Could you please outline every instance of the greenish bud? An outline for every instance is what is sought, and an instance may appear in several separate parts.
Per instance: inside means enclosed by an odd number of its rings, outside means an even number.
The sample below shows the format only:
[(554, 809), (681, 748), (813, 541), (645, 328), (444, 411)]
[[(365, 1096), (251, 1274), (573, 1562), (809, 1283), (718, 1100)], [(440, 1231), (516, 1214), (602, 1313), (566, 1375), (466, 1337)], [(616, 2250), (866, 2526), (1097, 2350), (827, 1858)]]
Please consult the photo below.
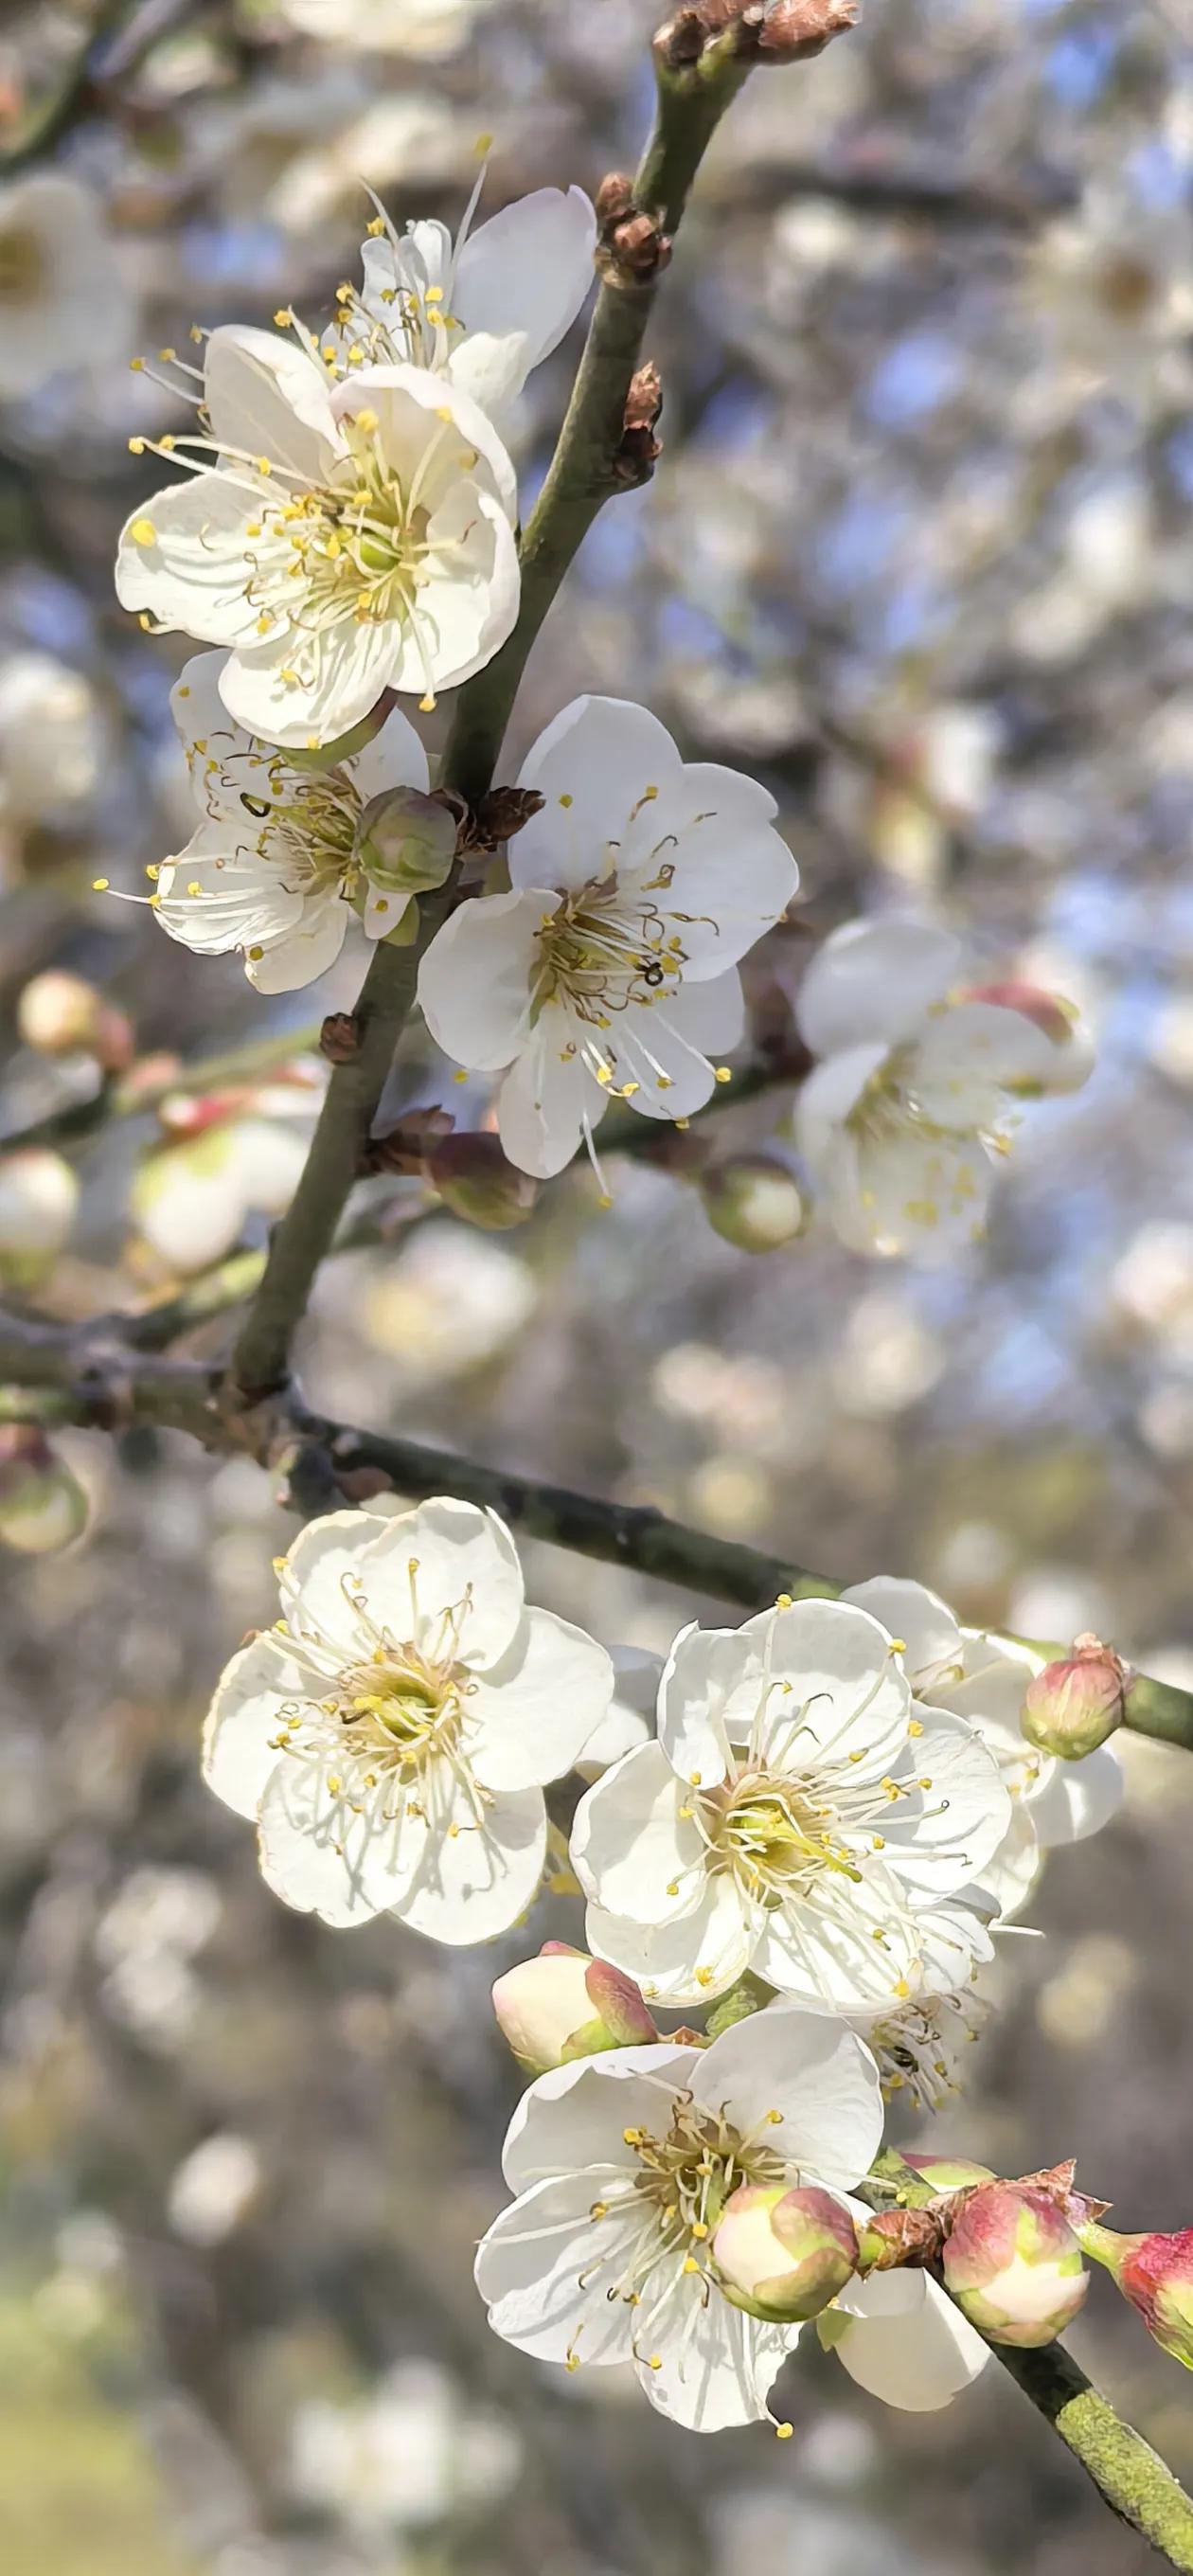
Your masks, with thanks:
[(374, 797), (364, 808), (357, 828), (355, 856), (372, 886), (390, 894), (410, 895), (438, 887), (446, 881), (456, 852), (457, 820), (436, 798), (402, 786)]
[(810, 1211), (797, 1181), (778, 1158), (761, 1153), (742, 1153), (712, 1167), (699, 1178), (698, 1187), (710, 1224), (721, 1237), (745, 1252), (762, 1253), (777, 1249), (797, 1238), (805, 1229)]

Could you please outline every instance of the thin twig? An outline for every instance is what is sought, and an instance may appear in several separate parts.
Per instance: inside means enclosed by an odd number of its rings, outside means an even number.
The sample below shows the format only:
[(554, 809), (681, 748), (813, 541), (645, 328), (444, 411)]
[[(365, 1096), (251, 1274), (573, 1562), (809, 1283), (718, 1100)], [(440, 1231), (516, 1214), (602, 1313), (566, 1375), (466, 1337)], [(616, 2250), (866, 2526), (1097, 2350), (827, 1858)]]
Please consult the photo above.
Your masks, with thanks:
[[(313, 1492), (321, 1509), (388, 1489), (416, 1500), (442, 1491), (493, 1509), (525, 1534), (711, 1597), (750, 1613), (768, 1607), (783, 1593), (795, 1599), (835, 1598), (843, 1585), (811, 1569), (675, 1521), (653, 1508), (599, 1499), (514, 1471), (495, 1468), (432, 1445), (337, 1422), (310, 1409), (294, 1389), (277, 1392), (247, 1411), (229, 1400), (219, 1372), (197, 1363), (141, 1356), (111, 1323), (74, 1327), (0, 1314), (0, 1387), (28, 1390), (34, 1412), (38, 1393), (55, 1395), (55, 1419), (112, 1430), (152, 1421), (187, 1432), (212, 1449), (245, 1449), (269, 1467), (304, 1454), (319, 1469), (287, 1497), (299, 1509)], [(1140, 1674), (1128, 1695), (1127, 1726), (1139, 1734), (1193, 1751), (1193, 1694)], [(10, 1399), (5, 1409), (10, 1419), (21, 1407)]]
[(46, 1145), (61, 1150), (98, 1134), (112, 1122), (153, 1113), (167, 1099), (180, 1095), (213, 1094), (265, 1076), (274, 1068), (317, 1049), (321, 1023), (255, 1038), (215, 1054), (179, 1064), (151, 1081), (138, 1084), (135, 1067), (128, 1074), (103, 1084), (83, 1100), (71, 1101), (20, 1128), (0, 1136), (0, 1154)]

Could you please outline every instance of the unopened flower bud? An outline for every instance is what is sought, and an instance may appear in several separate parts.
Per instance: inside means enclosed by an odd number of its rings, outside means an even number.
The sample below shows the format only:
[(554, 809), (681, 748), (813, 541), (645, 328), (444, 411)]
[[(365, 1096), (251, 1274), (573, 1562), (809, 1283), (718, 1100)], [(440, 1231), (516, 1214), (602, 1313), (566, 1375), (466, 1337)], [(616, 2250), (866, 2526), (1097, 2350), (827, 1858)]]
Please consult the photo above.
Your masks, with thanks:
[(1042, 2347), (1062, 2333), (1082, 2306), (1089, 2285), (1078, 2238), (1059, 2208), (1045, 2193), (1013, 2183), (995, 2182), (976, 2191), (961, 2210), (942, 2251), (945, 2282), (967, 2319), (992, 2343), (1023, 2349)]
[(1193, 2228), (1167, 2233), (1121, 2235), (1096, 2224), (1078, 2230), (1082, 2249), (1106, 2267), (1161, 2349), (1193, 2370)]
[(659, 2033), (636, 1985), (618, 1969), (560, 1944), (548, 1943), (539, 1954), (508, 1971), (492, 1987), (496, 2019), (516, 2059), (534, 2076), (576, 2059), (621, 2047), (655, 2042)]
[(58, 1552), (83, 1535), (90, 1511), (85, 1492), (71, 1470), (37, 1426), (24, 1424), (0, 1427), (0, 1542), (22, 1554), (38, 1555)]
[(509, 1162), (497, 1137), (484, 1131), (443, 1137), (423, 1160), (424, 1172), (448, 1208), (457, 1216), (487, 1230), (507, 1230), (525, 1221), (533, 1211), (538, 1195), (538, 1182)]
[(737, 1154), (703, 1172), (697, 1185), (710, 1223), (718, 1234), (744, 1252), (759, 1253), (779, 1248), (801, 1234), (808, 1221), (808, 1208), (798, 1182), (778, 1158), (757, 1152)]
[(373, 885), (408, 896), (444, 884), (456, 853), (457, 820), (441, 801), (411, 788), (400, 787), (376, 796), (366, 804), (357, 827), (356, 857)]
[(1070, 1656), (1050, 1663), (1030, 1682), (1023, 1703), (1021, 1722), (1023, 1735), (1039, 1751), (1065, 1759), (1079, 1760), (1104, 1744), (1124, 1721), (1130, 1674), (1121, 1657), (1092, 1634), (1083, 1634), (1076, 1639)]
[(937, 2193), (944, 2194), (997, 2179), (992, 2170), (964, 2159), (913, 2152), (902, 2155), (902, 2162)]
[(106, 1002), (94, 986), (73, 973), (54, 969), (34, 977), (22, 990), (17, 1008), (17, 1024), (22, 1041), (35, 1052), (50, 1057), (89, 1054), (108, 1072), (120, 1072), (130, 1063), (134, 1048), (133, 1030), (125, 1014)]
[(850, 2213), (826, 2191), (813, 2187), (789, 2189), (781, 2185), (742, 2185), (728, 2200), (712, 2240), (712, 2255), (726, 2298), (750, 2314), (776, 2322), (797, 2322), (815, 2317), (828, 2307), (856, 2271), (857, 2233)]
[(1007, 1083), (1006, 1088), (1029, 1095), (1037, 1093), (1062, 1094), (1079, 1090), (1088, 1078), (1094, 1059), (1089, 1033), (1074, 1005), (1063, 998), (1021, 979), (1011, 978), (966, 989), (962, 999), (1015, 1011), (1032, 1022), (1052, 1042), (1053, 1052), (1046, 1079), (1034, 1084)]
[(46, 1148), (29, 1146), (0, 1157), (0, 1283), (24, 1291), (37, 1287), (48, 1274), (71, 1232), (78, 1201), (78, 1184), (74, 1172), (61, 1156)]

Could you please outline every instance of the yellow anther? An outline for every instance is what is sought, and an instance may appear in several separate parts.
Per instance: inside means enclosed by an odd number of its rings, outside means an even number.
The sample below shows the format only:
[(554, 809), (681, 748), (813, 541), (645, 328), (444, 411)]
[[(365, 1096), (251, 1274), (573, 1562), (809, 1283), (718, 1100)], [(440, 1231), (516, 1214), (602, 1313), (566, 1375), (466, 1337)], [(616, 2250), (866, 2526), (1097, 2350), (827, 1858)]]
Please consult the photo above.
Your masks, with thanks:
[(338, 1797), (342, 1790), (342, 1779), (337, 1775), (329, 1775), (327, 1782), (328, 1791), (334, 1797)]
[(129, 453), (135, 456), (140, 456), (145, 452), (146, 442), (143, 436), (137, 435), (129, 438), (127, 444)]
[[(573, 2352), (566, 2355), (565, 2368), (568, 2373), (573, 2373), (580, 2368), (580, 2356)], [(370, 224), (368, 230), (372, 233), (383, 228), (377, 224)]]
[(780, 2440), (787, 2440), (792, 2438), (794, 2433), (794, 2425), (789, 2422), (780, 2422), (775, 2425), (775, 2436)]
[(429, 690), (419, 701), (419, 710), (424, 713), (434, 712), (437, 702), (434, 693)]
[(722, 1065), (714, 1069), (715, 1080), (718, 1084), (723, 1085), (730, 1083), (732, 1079), (731, 1069)]
[(793, 1596), (787, 1593), (782, 1593), (777, 1597), (776, 1608), (780, 1610), (785, 1610), (793, 1607)]
[(693, 1787), (700, 1787), (702, 1780), (702, 1773), (698, 1770), (689, 1775), (690, 1783)]
[(776, 2108), (771, 2108), (766, 2115), (767, 2120), (770, 2125), (782, 2125), (784, 2117), (783, 2112)]
[(379, 425), (379, 418), (377, 412), (370, 407), (366, 407), (356, 415), (355, 424), (358, 429), (366, 435), (371, 435), (376, 431)]
[(687, 2275), (695, 2275), (700, 2273), (702, 2268), (695, 2257), (690, 2256), (685, 2259), (682, 2267), (683, 2273)]
[(907, 1999), (912, 1991), (910, 1985), (906, 1979), (901, 1978), (895, 1982), (894, 1993), (901, 1999)]
[(248, 948), (247, 955), (251, 962), (259, 962), (264, 954), (264, 949), (259, 945)]
[(160, 867), (158, 863), (148, 863), (145, 868), (145, 875), (151, 881), (156, 882), (160, 874)]
[(571, 808), (574, 802), (574, 798), (572, 794), (568, 793), (561, 793), (558, 800), (561, 807), (566, 810)]
[(892, 1637), (890, 1649), (893, 1653), (903, 1654), (907, 1652), (906, 1641), (898, 1637)]
[(695, 1980), (702, 1989), (707, 1988), (713, 1981), (714, 1972), (706, 1967), (699, 1967), (695, 1973)]
[(129, 362), (131, 372), (140, 372), (144, 371), (145, 363), (144, 359), (139, 356), (135, 356)]
[(157, 533), (154, 523), (147, 517), (142, 516), (134, 520), (130, 526), (129, 533), (134, 543), (142, 547), (149, 547), (156, 543)]
[(374, 217), (366, 226), (367, 236), (377, 238), (385, 234), (387, 230), (387, 225), (382, 217)]
[(274, 325), (281, 329), (291, 327), (293, 320), (293, 315), (290, 308), (280, 308), (273, 314)]
[(912, 1718), (909, 1722), (909, 1734), (914, 1738), (922, 1737), (924, 1730), (923, 1722), (917, 1718)]
[(708, 2224), (702, 2221), (693, 2221), (690, 2231), (692, 2237), (702, 2242), (709, 2236), (710, 2230)]
[(161, 363), (173, 363), (176, 358), (175, 348), (167, 346), (160, 349), (158, 353)]
[(640, 2129), (628, 2127), (623, 2130), (623, 2141), (633, 2148), (641, 2143), (643, 2134)]
[(106, 877), (98, 877), (92, 881), (92, 890), (98, 892), (108, 891), (110, 887), (110, 879)]
[(201, 883), (197, 880), (191, 880), (186, 887), (186, 892), (188, 896), (193, 898), (201, 895), (202, 891)]

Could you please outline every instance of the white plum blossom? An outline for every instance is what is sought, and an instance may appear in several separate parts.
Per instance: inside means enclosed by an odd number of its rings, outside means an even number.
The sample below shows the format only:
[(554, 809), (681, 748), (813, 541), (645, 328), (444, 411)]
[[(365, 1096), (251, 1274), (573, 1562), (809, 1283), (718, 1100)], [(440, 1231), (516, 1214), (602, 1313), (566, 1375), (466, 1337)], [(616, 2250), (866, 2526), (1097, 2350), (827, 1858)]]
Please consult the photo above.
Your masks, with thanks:
[(327, 2398), (311, 2398), (297, 2410), (292, 2432), (291, 2485), (303, 2502), (335, 2515), (374, 2549), (395, 2531), (423, 2532), (453, 2514), (480, 2505), (490, 2508), (518, 2477), (522, 2454), (517, 2431), (500, 2416), (474, 2407), (445, 2371), (428, 2358), (398, 2362), (362, 2400), (344, 2405)]
[(527, 1608), (515, 1543), (494, 1513), (441, 1497), (393, 1517), (343, 1512), (310, 1523), (278, 1566), (283, 1619), (236, 1654), (216, 1690), (205, 1733), (204, 1776), (224, 1802), (257, 1823), (262, 1875), (286, 1902), (335, 1926), (354, 1925), (386, 1910), (417, 1931), (451, 1945), (485, 1940), (515, 1923), (537, 1894), (548, 1841), (543, 1786), (566, 1773), (605, 1712), (613, 1686), (609, 1658), (588, 1635), (543, 1609)]
[(1112, 1820), (1123, 1797), (1123, 1772), (1117, 1752), (1109, 1743), (1078, 1759), (1061, 1760), (1039, 1751), (1022, 1733), (1021, 1714), (1027, 1685), (1046, 1660), (1015, 1640), (960, 1626), (947, 1603), (912, 1580), (880, 1577), (850, 1589), (842, 1597), (897, 1630), (904, 1643), (904, 1665), (918, 1705), (926, 1710), (944, 1707), (964, 1716), (995, 1758), (1013, 1806), (1009, 1829), (1001, 1846), (979, 1873), (983, 1889), (1005, 1917), (1021, 1905), (1038, 1875), (1040, 1852), (1087, 1838)]
[(734, 2026), (705, 2049), (669, 2042), (621, 2049), (568, 2064), (535, 2079), (515, 2113), (505, 2143), (503, 2171), (516, 2198), (480, 2242), (475, 2275), (494, 2330), (523, 2351), (574, 2370), (631, 2361), (652, 2405), (682, 2425), (706, 2432), (767, 2417), (767, 2392), (801, 2328), (759, 2322), (725, 2299), (712, 2264), (709, 2243), (725, 2201), (740, 2184), (821, 2184), (844, 2192), (868, 2170), (881, 2139), (882, 2113), (876, 2069), (858, 2037), (828, 2015), (781, 2003)]
[(1089, 1052), (1066, 1004), (1022, 982), (963, 987), (961, 942), (938, 928), (905, 919), (847, 924), (827, 939), (806, 974), (797, 1005), (801, 1034), (819, 1062), (801, 1088), (798, 1113), (799, 1142), (822, 1196), (826, 1218), (843, 1243), (855, 1251), (939, 1261), (982, 1237), (995, 1160), (1007, 1154), (1025, 1101), (1078, 1088), (1089, 1072)]
[(487, 416), (451, 379), (412, 365), (362, 366), (341, 382), (301, 346), (270, 332), (232, 325), (211, 332), (194, 394), (205, 406), (208, 428), (157, 446), (192, 471), (131, 516), (121, 535), (115, 576), (120, 601), (156, 625), (230, 648), (219, 691), (235, 722), (274, 745), (317, 747), (349, 731), (388, 689), (416, 694), (423, 706), (482, 667), (508, 636), (517, 614), (516, 487), (512, 465)]
[(739, 1043), (744, 1020), (738, 961), (779, 917), (798, 886), (797, 865), (773, 826), (775, 803), (767, 791), (741, 773), (709, 764), (685, 765), (665, 728), (641, 707), (605, 697), (583, 697), (560, 713), (532, 749), (517, 783), (542, 795), (545, 804), (509, 845), (511, 891), (471, 900), (457, 909), (433, 940), (421, 964), (418, 993), (428, 1026), (443, 1050), (465, 1067), (503, 1075), (495, 1098), (498, 1130), (509, 1160), (540, 1178), (559, 1172), (592, 1134), (612, 1097), (655, 1119), (685, 1119), (706, 1102), (725, 1069), (710, 1060)]
[(615, 1644), (610, 1650), (614, 1673), (614, 1693), (607, 1715), (583, 1749), (577, 1769), (590, 1782), (626, 1754), (650, 1740), (654, 1731), (654, 1715), (664, 1658), (648, 1650)]
[(686, 1629), (672, 1647), (658, 1696), (658, 1740), (624, 1756), (586, 1793), (577, 1810), (571, 1844), (573, 1868), (588, 1898), (588, 1947), (635, 1979), (649, 2002), (679, 2005), (710, 2000), (750, 1969), (776, 1988), (840, 2010), (914, 1996), (925, 1976), (924, 1910), (946, 1903), (975, 1880), (1006, 1834), (1011, 1805), (993, 1758), (962, 1717), (916, 1711), (893, 1637), (866, 1611), (836, 1602), (784, 1603), (735, 1630)]
[(132, 305), (97, 197), (76, 179), (52, 170), (37, 170), (0, 188), (0, 401), (31, 394), (57, 374), (92, 366), (97, 357), (123, 351), (132, 325)]
[(419, 221), (400, 232), (380, 213), (362, 247), (363, 292), (340, 295), (341, 365), (409, 362), (432, 369), (466, 392), (493, 418), (501, 418), (531, 372), (560, 343), (593, 285), (596, 215), (586, 193), (574, 185), (566, 192), (546, 187), (512, 203), (475, 230), (470, 230), (471, 205), (456, 240), (440, 221)]
[[(401, 924), (415, 895), (371, 862), (363, 819), (371, 799), (403, 786), (425, 798), (429, 783), (428, 758), (416, 732), (399, 711), (392, 712), (374, 739), (330, 768), (301, 767), (232, 722), (219, 691), (227, 657), (209, 652), (189, 661), (170, 698), (201, 820), (186, 848), (159, 869), (153, 909), (168, 935), (201, 955), (242, 951), (249, 980), (264, 993), (295, 990), (324, 973), (335, 961), (354, 916), (371, 941), (388, 936)], [(427, 803), (427, 816), (446, 826), (447, 815)], [(455, 835), (447, 829), (447, 859)]]

